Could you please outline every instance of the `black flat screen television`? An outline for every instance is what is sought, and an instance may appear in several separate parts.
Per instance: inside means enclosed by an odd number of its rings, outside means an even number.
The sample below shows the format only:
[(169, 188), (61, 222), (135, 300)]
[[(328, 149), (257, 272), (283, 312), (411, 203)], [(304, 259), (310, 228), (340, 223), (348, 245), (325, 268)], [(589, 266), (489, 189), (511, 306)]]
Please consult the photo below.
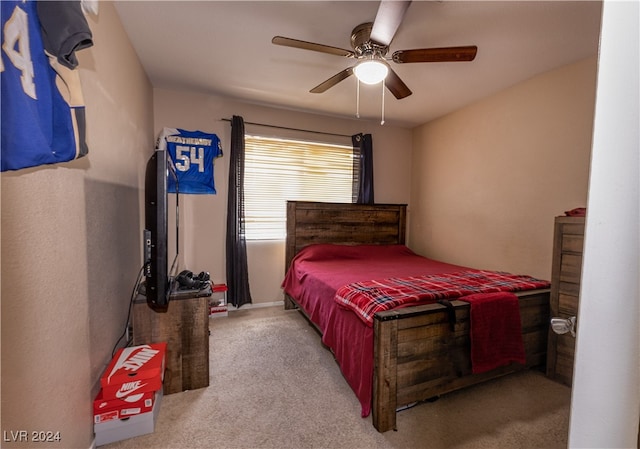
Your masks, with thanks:
[(145, 281), (145, 293), (148, 305), (156, 311), (167, 311), (173, 282), (175, 275), (174, 271), (178, 257), (178, 237), (179, 233), (178, 220), (178, 194), (176, 194), (176, 207), (175, 216), (176, 232), (176, 243), (175, 256), (170, 265), (169, 260), (169, 201), (167, 187), (168, 176), (176, 177), (175, 170), (166, 151), (162, 150), (156, 150), (147, 163), (145, 175), (145, 228), (143, 232), (144, 271)]

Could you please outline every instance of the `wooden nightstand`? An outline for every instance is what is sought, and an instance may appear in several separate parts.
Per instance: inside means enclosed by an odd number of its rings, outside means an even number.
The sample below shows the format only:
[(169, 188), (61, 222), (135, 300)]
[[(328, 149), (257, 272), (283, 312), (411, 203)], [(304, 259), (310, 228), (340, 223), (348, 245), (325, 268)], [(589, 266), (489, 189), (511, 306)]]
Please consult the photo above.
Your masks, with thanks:
[(167, 394), (207, 387), (209, 383), (209, 306), (208, 301), (211, 291), (205, 296), (199, 296), (201, 292), (179, 293), (172, 294), (167, 312), (156, 312), (147, 305), (145, 296), (138, 295), (134, 301), (133, 310), (133, 345), (139, 345), (158, 342), (167, 342), (166, 365), (163, 392)]

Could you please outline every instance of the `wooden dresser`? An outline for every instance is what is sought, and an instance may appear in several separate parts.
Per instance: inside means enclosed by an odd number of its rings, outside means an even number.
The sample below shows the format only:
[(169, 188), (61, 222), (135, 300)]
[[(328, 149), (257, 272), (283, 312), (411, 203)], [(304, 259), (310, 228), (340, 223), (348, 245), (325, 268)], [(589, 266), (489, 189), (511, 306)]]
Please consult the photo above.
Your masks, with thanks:
[[(576, 217), (560, 216), (555, 219), (550, 305), (552, 317), (568, 318), (577, 316), (580, 287), (580, 281), (582, 262), (583, 241), (585, 221), (585, 217)], [(549, 329), (547, 364), (547, 376), (562, 383), (571, 386), (572, 382), (575, 346), (575, 337), (570, 333), (559, 335)]]
[(146, 297), (139, 295), (135, 298), (133, 306), (133, 345), (139, 345), (160, 342), (167, 342), (167, 349), (163, 391), (165, 395), (209, 386), (209, 315), (208, 298), (210, 292), (204, 296), (192, 293), (172, 293), (167, 313), (158, 313), (150, 309), (146, 302)]

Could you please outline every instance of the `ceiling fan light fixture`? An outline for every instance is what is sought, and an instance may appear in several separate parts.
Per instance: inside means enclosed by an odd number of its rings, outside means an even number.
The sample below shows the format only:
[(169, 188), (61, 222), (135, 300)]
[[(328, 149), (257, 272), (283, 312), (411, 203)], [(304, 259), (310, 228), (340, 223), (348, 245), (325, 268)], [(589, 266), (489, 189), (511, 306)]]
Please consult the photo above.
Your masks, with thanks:
[(377, 60), (365, 60), (354, 66), (354, 73), (360, 82), (372, 85), (380, 82), (385, 79), (388, 73), (388, 66)]

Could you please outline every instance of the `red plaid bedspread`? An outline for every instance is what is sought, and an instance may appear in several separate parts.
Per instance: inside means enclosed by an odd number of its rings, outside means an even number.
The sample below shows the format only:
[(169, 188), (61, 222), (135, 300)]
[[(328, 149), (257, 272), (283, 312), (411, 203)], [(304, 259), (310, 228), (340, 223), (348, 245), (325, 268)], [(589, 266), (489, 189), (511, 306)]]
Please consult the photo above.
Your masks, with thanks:
[(392, 278), (359, 282), (346, 285), (339, 288), (336, 293), (335, 300), (340, 304), (354, 311), (367, 325), (372, 326), (375, 313), (419, 302), (423, 303), (434, 302), (439, 299), (460, 298), (467, 295), (478, 293), (511, 292), (550, 287), (550, 282), (523, 275), (517, 275), (501, 272), (477, 270), (443, 274), (401, 278)]

